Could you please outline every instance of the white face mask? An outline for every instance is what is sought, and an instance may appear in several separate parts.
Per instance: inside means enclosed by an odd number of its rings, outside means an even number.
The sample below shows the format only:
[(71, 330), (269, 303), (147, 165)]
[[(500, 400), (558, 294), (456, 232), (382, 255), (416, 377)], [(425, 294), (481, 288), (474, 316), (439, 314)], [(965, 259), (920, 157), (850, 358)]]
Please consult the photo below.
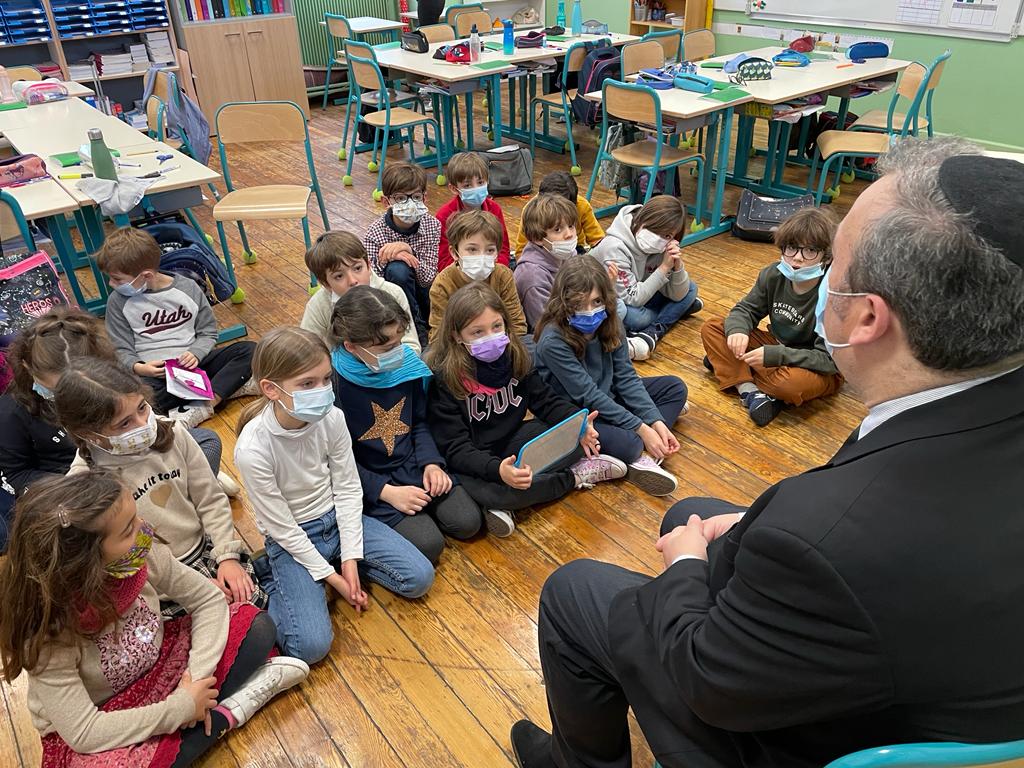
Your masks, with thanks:
[(490, 276), (494, 269), (496, 262), (496, 255), (472, 255), (472, 256), (459, 256), (459, 268), (472, 280), (485, 280)]
[(314, 423), (325, 417), (334, 406), (335, 398), (333, 388), (331, 384), (318, 388), (288, 392), (277, 384), (272, 382), (280, 391), (291, 396), (293, 404), (293, 408), (288, 408), (282, 401), (278, 401), (287, 413), (296, 419), (308, 423)]
[(146, 424), (129, 430), (119, 435), (104, 436), (109, 444), (109, 448), (95, 443), (91, 443), (97, 447), (113, 455), (120, 456), (133, 455), (142, 453), (149, 449), (155, 441), (157, 436), (157, 424), (155, 414), (150, 407)]
[(663, 253), (670, 239), (661, 236), (647, 229), (641, 229), (636, 236), (637, 245), (642, 252), (649, 254), (656, 254)]
[(576, 255), (576, 251), (577, 239), (558, 241), (552, 241), (545, 238), (547, 245), (547, 249), (557, 260), (562, 261), (572, 256)]
[(428, 208), (423, 202), (407, 199), (406, 201), (392, 205), (392, 209), (393, 215), (405, 222), (414, 223), (419, 222), (428, 212)]

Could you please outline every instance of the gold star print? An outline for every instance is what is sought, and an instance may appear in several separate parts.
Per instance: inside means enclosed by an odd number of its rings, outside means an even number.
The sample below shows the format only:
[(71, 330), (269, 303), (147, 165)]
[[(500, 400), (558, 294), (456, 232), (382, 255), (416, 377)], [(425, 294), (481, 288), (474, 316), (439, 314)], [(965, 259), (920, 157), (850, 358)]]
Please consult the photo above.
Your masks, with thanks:
[(400, 401), (391, 409), (385, 410), (375, 402), (371, 403), (374, 416), (374, 425), (360, 437), (360, 441), (366, 440), (379, 439), (383, 442), (388, 456), (393, 454), (395, 442), (395, 438), (400, 435), (409, 434), (410, 426), (402, 422), (400, 417), (406, 398), (402, 397)]

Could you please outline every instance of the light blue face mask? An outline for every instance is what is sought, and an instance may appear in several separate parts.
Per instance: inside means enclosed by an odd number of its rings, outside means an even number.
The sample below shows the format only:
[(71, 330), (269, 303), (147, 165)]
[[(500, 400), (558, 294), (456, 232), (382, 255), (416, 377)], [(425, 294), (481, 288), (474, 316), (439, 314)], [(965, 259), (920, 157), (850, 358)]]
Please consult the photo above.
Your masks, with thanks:
[(290, 415), (301, 421), (309, 423), (317, 422), (326, 416), (334, 406), (334, 396), (333, 387), (329, 384), (323, 387), (305, 390), (297, 390), (293, 392), (288, 392), (275, 383), (274, 385), (282, 392), (291, 396), (293, 403), (293, 407), (289, 409), (282, 401), (281, 405)]
[(366, 363), (367, 367), (376, 373), (395, 370), (403, 364), (405, 356), (405, 344), (399, 344), (398, 346), (386, 352), (379, 354), (375, 354), (364, 348), (360, 347), (364, 352), (377, 360), (376, 365)]
[(818, 298), (815, 311), (816, 322), (815, 329), (816, 334), (823, 340), (829, 355), (833, 355), (835, 349), (853, 346), (849, 343), (833, 343), (827, 338), (824, 327), (823, 319), (829, 295), (853, 297), (869, 295), (865, 292), (844, 292), (832, 291), (829, 287), (829, 279), (830, 271), (826, 271), (818, 289)]
[(137, 287), (133, 284), (138, 280), (141, 274), (136, 276), (133, 280), (114, 287), (115, 291), (125, 297), (130, 298), (141, 294), (146, 291), (146, 286)]
[(488, 195), (488, 188), (486, 183), (480, 186), (459, 190), (460, 198), (465, 205), (476, 208), (480, 208)]
[(824, 269), (821, 263), (815, 265), (798, 269), (795, 269), (784, 260), (780, 260), (776, 267), (790, 282), (802, 282), (820, 278), (824, 273)]
[(55, 396), (54, 391), (38, 382), (34, 381), (32, 387), (33, 391), (42, 398), (49, 401), (53, 401)]

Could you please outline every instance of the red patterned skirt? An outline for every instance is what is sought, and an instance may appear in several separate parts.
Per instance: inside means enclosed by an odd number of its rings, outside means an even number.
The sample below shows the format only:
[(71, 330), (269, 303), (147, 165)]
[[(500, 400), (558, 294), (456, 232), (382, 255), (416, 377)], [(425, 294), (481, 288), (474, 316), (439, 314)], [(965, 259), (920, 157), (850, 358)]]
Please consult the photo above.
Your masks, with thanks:
[[(124, 690), (107, 701), (99, 709), (104, 712), (120, 711), (142, 707), (163, 701), (176, 690), (187, 667), (191, 641), (191, 615), (165, 622), (163, 640), (158, 658), (149, 671)], [(172, 733), (153, 736), (141, 743), (97, 753), (83, 754), (74, 752), (55, 731), (42, 738), (42, 768), (170, 768), (177, 756), (181, 738), (181, 730)], [(214, 672), (218, 687), (222, 685), (237, 655), (239, 648), (259, 610), (251, 604), (232, 603), (228, 636), (224, 652)]]

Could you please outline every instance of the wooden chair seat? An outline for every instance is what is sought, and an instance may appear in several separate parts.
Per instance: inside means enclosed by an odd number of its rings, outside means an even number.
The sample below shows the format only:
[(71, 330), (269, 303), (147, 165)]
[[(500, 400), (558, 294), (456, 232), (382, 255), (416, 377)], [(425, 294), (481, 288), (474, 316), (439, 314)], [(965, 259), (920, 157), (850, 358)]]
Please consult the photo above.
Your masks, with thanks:
[(301, 219), (307, 215), (307, 205), (311, 192), (309, 187), (297, 185), (267, 185), (231, 191), (217, 202), (213, 210), (214, 219), (220, 221), (291, 219)]
[[(428, 119), (424, 115), (404, 107), (392, 107), (390, 114), (390, 127), (397, 128), (413, 124), (421, 123)], [(386, 122), (387, 112), (383, 110), (372, 113), (362, 116), (362, 120), (374, 127), (379, 128), (383, 128)]]
[[(656, 144), (652, 141), (642, 140), (610, 150), (612, 157), (622, 164), (633, 167), (642, 167), (653, 166), (655, 159)], [(660, 163), (663, 168), (694, 157), (696, 153), (684, 150), (665, 144), (662, 148)]]
[[(888, 127), (887, 122), (887, 110), (871, 110), (861, 117), (850, 126), (850, 130), (859, 128), (885, 131)], [(906, 113), (894, 112), (892, 120), (893, 131), (900, 131), (906, 119)], [(918, 119), (918, 126), (925, 129), (928, 125), (928, 120), (923, 114), (919, 114)]]
[(826, 159), (837, 153), (850, 154), (876, 155), (883, 154), (888, 151), (890, 139), (889, 135), (862, 131), (858, 132), (834, 130), (822, 132), (816, 139), (822, 158)]
[[(400, 89), (389, 89), (388, 93), (392, 104), (418, 99), (418, 96), (412, 92)], [(377, 107), (380, 102), (379, 91), (374, 91), (370, 92), (366, 92), (361, 95), (361, 102), (367, 105)]]
[[(536, 97), (538, 102), (539, 101), (545, 102), (560, 107), (562, 104), (561, 92), (555, 92)], [(567, 102), (573, 100), (577, 94), (577, 89), (573, 88), (566, 93)]]

